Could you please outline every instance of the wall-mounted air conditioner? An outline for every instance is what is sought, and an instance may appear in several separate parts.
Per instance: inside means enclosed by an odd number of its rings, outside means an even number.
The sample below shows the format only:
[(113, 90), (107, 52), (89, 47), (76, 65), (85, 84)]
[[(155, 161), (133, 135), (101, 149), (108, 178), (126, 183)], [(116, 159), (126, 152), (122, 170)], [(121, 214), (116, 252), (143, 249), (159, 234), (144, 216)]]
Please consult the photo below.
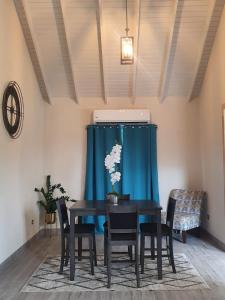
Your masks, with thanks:
[(120, 123), (124, 122), (129, 123), (150, 123), (150, 112), (149, 110), (141, 109), (121, 109), (117, 110), (95, 110), (93, 113), (93, 122), (96, 123)]

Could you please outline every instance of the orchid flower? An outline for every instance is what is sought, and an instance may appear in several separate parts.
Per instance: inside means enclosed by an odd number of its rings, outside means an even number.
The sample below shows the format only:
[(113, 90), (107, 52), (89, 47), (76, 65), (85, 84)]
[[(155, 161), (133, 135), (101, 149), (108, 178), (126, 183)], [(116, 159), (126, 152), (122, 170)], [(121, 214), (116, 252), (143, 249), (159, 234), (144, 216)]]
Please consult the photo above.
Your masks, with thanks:
[(121, 175), (121, 173), (117, 171), (116, 170), (116, 164), (119, 164), (121, 159), (121, 156), (122, 146), (118, 144), (114, 145), (110, 153), (111, 154), (106, 155), (105, 160), (105, 166), (107, 170), (108, 170), (111, 177), (111, 181), (113, 189), (114, 191), (114, 185), (115, 183), (120, 181)]

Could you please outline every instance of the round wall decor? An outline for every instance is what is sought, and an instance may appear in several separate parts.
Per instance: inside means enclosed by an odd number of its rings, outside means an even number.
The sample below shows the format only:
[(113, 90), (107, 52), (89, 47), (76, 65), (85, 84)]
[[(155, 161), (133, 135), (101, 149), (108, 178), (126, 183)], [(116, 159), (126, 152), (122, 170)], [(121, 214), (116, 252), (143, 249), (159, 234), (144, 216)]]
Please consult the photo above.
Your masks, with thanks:
[(12, 138), (16, 138), (20, 135), (22, 128), (23, 124), (24, 112), (23, 99), (21, 91), (19, 86), (15, 81), (11, 81), (6, 88), (3, 95), (2, 108), (3, 119), (5, 127), (9, 134)]

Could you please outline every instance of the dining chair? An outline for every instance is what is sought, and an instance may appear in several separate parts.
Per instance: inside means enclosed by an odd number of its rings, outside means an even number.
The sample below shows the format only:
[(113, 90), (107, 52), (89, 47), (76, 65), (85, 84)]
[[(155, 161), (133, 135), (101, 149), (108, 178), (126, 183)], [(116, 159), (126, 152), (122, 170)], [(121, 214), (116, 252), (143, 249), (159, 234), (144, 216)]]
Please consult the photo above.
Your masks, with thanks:
[[(107, 257), (106, 248), (106, 244), (107, 232), (108, 224), (107, 226), (107, 221), (103, 224), (104, 232), (104, 265), (106, 265), (106, 255)], [(121, 194), (123, 195), (119, 195), (119, 201), (124, 201), (122, 200), (129, 201), (130, 199), (130, 194)], [(131, 260), (132, 260), (132, 246), (128, 246), (128, 254)]]
[(127, 206), (119, 205), (109, 205), (107, 209), (107, 221), (108, 227), (106, 239), (107, 254), (106, 258), (107, 262), (107, 272), (108, 280), (107, 287), (110, 288), (111, 284), (111, 274), (112, 252), (112, 246), (135, 246), (135, 270), (137, 283), (137, 287), (140, 287), (139, 269), (138, 244), (138, 220), (137, 207), (133, 205), (125, 205)]
[[(174, 264), (173, 243), (173, 223), (176, 204), (176, 200), (170, 197), (168, 201), (167, 212), (166, 220), (166, 224), (161, 224), (162, 236), (166, 238), (166, 248), (163, 248), (162, 251), (166, 251), (168, 253), (164, 255), (162, 253), (162, 257), (168, 257), (170, 265), (172, 266), (173, 273), (176, 273), (175, 262)], [(155, 238), (157, 235), (157, 223), (152, 222), (152, 223), (140, 223), (141, 241), (140, 259), (141, 265), (141, 272), (143, 275), (144, 271), (144, 267), (145, 247), (145, 237), (148, 236), (151, 238), (151, 258), (154, 259), (155, 257)]]
[[(70, 228), (68, 214), (65, 200), (63, 197), (56, 201), (56, 202), (59, 219), (60, 224), (61, 240), (61, 257), (60, 268), (59, 273), (63, 273), (63, 267), (68, 265), (69, 258), (70, 238)], [(80, 238), (88, 238), (89, 250), (89, 256), (91, 268), (91, 274), (94, 275), (94, 262), (97, 267), (96, 247), (95, 232), (95, 225), (93, 224), (76, 224), (75, 227), (75, 237)]]

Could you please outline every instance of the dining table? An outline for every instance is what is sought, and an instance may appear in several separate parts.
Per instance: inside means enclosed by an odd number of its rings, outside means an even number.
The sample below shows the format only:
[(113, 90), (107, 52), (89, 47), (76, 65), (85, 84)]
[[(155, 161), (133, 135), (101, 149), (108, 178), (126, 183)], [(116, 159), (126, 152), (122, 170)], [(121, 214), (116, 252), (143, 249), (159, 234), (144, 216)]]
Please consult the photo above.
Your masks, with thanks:
[[(75, 225), (76, 227), (75, 220), (78, 216), (78, 223), (82, 223), (82, 217), (87, 216), (105, 216), (107, 213), (107, 208), (110, 203), (108, 200), (80, 200), (73, 204), (70, 208), (70, 270), (70, 280), (74, 282), (75, 274)], [(116, 205), (135, 205), (137, 208), (138, 215), (153, 216), (155, 217), (157, 224), (157, 265), (158, 279), (161, 280), (162, 278), (162, 243), (161, 220), (161, 213), (162, 207), (157, 203), (153, 201), (149, 200), (119, 200), (119, 203)], [(82, 241), (83, 240), (79, 239), (78, 244), (78, 256), (80, 256), (82, 249)]]

